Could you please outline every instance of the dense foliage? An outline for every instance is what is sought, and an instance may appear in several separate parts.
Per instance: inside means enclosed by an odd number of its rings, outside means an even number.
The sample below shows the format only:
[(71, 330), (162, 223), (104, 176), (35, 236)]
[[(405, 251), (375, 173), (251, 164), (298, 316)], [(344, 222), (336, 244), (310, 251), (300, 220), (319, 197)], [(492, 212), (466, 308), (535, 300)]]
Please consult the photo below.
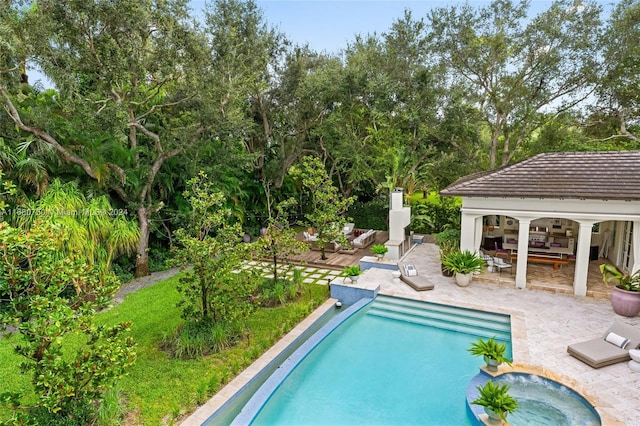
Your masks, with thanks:
[[(1, 60), (0, 100), (5, 107), (0, 119), (0, 163), (17, 186), (19, 203), (40, 197), (53, 179), (78, 182), (78, 188), (94, 196), (105, 195), (113, 208), (123, 211), (138, 224), (135, 261), (136, 275), (147, 275), (154, 252), (165, 252), (189, 207), (181, 193), (198, 170), (205, 170), (225, 197), (225, 204), (252, 238), (268, 223), (268, 206), (293, 197), (299, 204), (289, 217), (302, 223), (316, 201), (289, 171), (303, 166), (303, 156), (316, 156), (342, 198), (358, 198), (350, 213), (358, 227), (384, 229), (384, 193), (400, 185), (408, 195), (437, 191), (463, 175), (493, 168), (545, 151), (638, 149), (637, 31), (638, 0), (622, 0), (606, 16), (600, 3), (558, 0), (533, 17), (526, 1), (498, 0), (480, 8), (470, 4), (434, 8), (427, 16), (417, 17), (408, 10), (383, 33), (358, 35), (339, 52), (317, 52), (294, 43), (268, 23), (253, 0), (217, 0), (205, 7), (202, 23), (193, 20), (186, 1), (39, 1), (36, 8), (21, 0), (12, 0), (0, 11)], [(414, 232), (438, 232), (449, 224), (450, 206), (428, 203), (416, 206)], [(38, 65), (56, 89), (43, 90), (40, 84), (29, 85), (28, 65)]]
[(16, 412), (16, 423), (59, 424), (63, 422), (90, 423), (95, 416), (105, 390), (126, 373), (136, 359), (132, 340), (126, 336), (130, 323), (123, 322), (110, 326), (96, 326), (93, 321), (97, 311), (107, 306), (119, 285), (112, 275), (103, 276), (99, 268), (80, 258), (68, 258), (60, 248), (68, 238), (68, 232), (60, 226), (37, 222), (26, 232), (0, 221), (0, 324), (11, 326), (17, 332), (4, 335), (13, 344), (15, 352), (22, 357), (20, 368), (31, 376), (33, 390), (39, 399), (33, 407), (25, 399), (25, 395), (18, 393), (2, 395), (2, 401), (23, 410)]

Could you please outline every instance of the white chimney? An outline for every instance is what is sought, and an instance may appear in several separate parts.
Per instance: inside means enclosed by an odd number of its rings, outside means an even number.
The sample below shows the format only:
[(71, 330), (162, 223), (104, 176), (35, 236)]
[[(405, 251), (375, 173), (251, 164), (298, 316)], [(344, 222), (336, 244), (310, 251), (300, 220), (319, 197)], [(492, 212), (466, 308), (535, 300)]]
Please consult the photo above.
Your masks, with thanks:
[(391, 192), (390, 210), (401, 210), (403, 207), (403, 188), (397, 188)]

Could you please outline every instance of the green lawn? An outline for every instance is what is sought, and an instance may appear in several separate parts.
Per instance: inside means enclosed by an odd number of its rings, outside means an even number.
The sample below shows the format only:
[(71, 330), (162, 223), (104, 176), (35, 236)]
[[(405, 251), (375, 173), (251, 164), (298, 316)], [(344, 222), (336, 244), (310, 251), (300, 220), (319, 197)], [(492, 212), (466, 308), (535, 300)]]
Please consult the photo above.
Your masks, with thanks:
[[(181, 322), (180, 313), (176, 305), (180, 297), (176, 289), (177, 276), (127, 296), (124, 302), (98, 316), (98, 322), (110, 323), (132, 321), (131, 335), (136, 342), (137, 361), (129, 375), (120, 381), (119, 385), (127, 412), (127, 424), (155, 425), (164, 423), (171, 424), (180, 417), (188, 413), (204, 402), (222, 386), (245, 368), (328, 297), (328, 288), (315, 283), (324, 283), (337, 272), (304, 268), (305, 272), (305, 288), (298, 300), (285, 306), (258, 309), (248, 319), (249, 337), (233, 348), (220, 353), (193, 360), (172, 359), (157, 347), (164, 336), (171, 334)], [(19, 358), (13, 354), (7, 340), (3, 338), (0, 342), (0, 381), (3, 391), (17, 391), (28, 386), (29, 380), (21, 375), (18, 369)], [(0, 422), (8, 416), (9, 412), (0, 407)]]
[[(410, 199), (412, 203), (423, 203), (436, 204), (440, 204), (440, 194), (436, 191), (430, 191), (425, 198), (423, 192), (416, 192), (411, 195)], [(458, 197), (454, 197), (457, 203), (461, 204), (461, 198)]]

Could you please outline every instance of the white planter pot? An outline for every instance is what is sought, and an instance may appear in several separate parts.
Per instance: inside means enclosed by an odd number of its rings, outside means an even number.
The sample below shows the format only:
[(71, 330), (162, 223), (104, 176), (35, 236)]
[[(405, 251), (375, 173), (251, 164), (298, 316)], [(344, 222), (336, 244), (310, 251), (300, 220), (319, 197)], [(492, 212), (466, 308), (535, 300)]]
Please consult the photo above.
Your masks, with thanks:
[(353, 284), (354, 283), (357, 282), (359, 278), (359, 276), (349, 276), (349, 278)]
[(492, 410), (491, 410), (486, 407), (484, 407), (485, 413), (487, 414), (489, 423), (492, 424), (502, 424), (502, 420), (498, 414)]
[(494, 359), (493, 359), (486, 356), (485, 355), (484, 360), (486, 363), (487, 368), (489, 371), (496, 372), (498, 371), (498, 366), (502, 363), (500, 363)]
[(469, 285), (471, 281), (473, 274), (466, 274), (456, 273), (455, 276), (455, 280), (458, 286), (465, 287)]

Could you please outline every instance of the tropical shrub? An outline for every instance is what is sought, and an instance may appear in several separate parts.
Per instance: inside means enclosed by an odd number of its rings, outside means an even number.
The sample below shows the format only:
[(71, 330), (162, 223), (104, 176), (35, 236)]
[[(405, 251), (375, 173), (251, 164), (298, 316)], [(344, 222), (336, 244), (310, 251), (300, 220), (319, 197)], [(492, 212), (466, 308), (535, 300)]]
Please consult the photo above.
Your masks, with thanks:
[(456, 249), (442, 255), (441, 260), (442, 264), (447, 271), (455, 273), (464, 274), (479, 272), (484, 265), (484, 260), (474, 253), (467, 250), (463, 251)]
[(441, 251), (451, 251), (451, 249), (458, 248), (460, 245), (460, 228), (448, 228), (436, 234), (435, 235), (437, 245), (440, 247)]
[(353, 266), (347, 266), (343, 268), (343, 275), (347, 277), (356, 276), (360, 275), (362, 272), (359, 266), (355, 265)]
[(375, 244), (371, 246), (371, 252), (374, 254), (379, 255), (383, 255), (387, 253), (388, 251), (388, 247), (383, 244)]
[(613, 281), (615, 286), (627, 291), (640, 292), (640, 269), (633, 274), (626, 274), (620, 271), (612, 264), (605, 263), (598, 266), (602, 275), (603, 281), (606, 285)]
[(496, 341), (494, 336), (486, 340), (480, 338), (471, 344), (471, 346), (468, 350), (473, 356), (481, 356), (490, 358), (499, 363), (506, 363), (511, 365), (511, 361), (505, 357), (506, 349), (507, 348), (506, 343)]
[(70, 237), (63, 226), (37, 222), (26, 232), (0, 221), (0, 238), (3, 255), (0, 259), (0, 297), (3, 301), (0, 317), (0, 324), (13, 326), (16, 331), (4, 334), (1, 338), (13, 341), (16, 353), (24, 358), (20, 368), (32, 377), (32, 390), (37, 396), (37, 405), (25, 404), (26, 393), (1, 394), (0, 400), (16, 409), (12, 424), (90, 424), (86, 419), (95, 417), (95, 408), (99, 406), (105, 391), (127, 372), (136, 359), (133, 341), (127, 337), (130, 324), (125, 322), (110, 326), (95, 326), (94, 319), (96, 312), (108, 306), (120, 284), (112, 274), (105, 275), (101, 269), (78, 256), (69, 259), (60, 249)]
[(460, 228), (460, 200), (455, 197), (443, 197), (438, 196), (430, 197), (425, 200), (416, 200), (412, 201), (412, 210), (411, 229), (417, 233), (433, 234), (441, 232), (451, 228)]
[(298, 272), (298, 278), (288, 279), (290, 278), (280, 278), (276, 281), (270, 278), (264, 279), (259, 286), (257, 295), (258, 303), (262, 306), (274, 306), (283, 304), (290, 300), (295, 299), (299, 294), (302, 282), (299, 270), (293, 270)]
[[(179, 280), (178, 290), (183, 296), (178, 305), (182, 311), (181, 317), (190, 325), (175, 331), (176, 335), (165, 340), (169, 342), (194, 343), (198, 345), (205, 339), (208, 350), (194, 349), (177, 350), (174, 346), (170, 351), (175, 354), (179, 352), (183, 354), (200, 354), (234, 342), (241, 335), (246, 317), (254, 308), (251, 302), (251, 297), (255, 290), (255, 284), (258, 273), (257, 268), (242, 268), (246, 261), (250, 259), (252, 246), (242, 243), (242, 229), (225, 206), (223, 193), (216, 190), (203, 172), (188, 182), (190, 188), (183, 194), (192, 207), (189, 227), (175, 231), (176, 239), (180, 246), (175, 249), (177, 262), (184, 267), (190, 267)], [(211, 334), (198, 332), (213, 326), (217, 332), (229, 333), (222, 340), (217, 333), (214, 340), (210, 340)], [(223, 340), (224, 344), (215, 343)]]

